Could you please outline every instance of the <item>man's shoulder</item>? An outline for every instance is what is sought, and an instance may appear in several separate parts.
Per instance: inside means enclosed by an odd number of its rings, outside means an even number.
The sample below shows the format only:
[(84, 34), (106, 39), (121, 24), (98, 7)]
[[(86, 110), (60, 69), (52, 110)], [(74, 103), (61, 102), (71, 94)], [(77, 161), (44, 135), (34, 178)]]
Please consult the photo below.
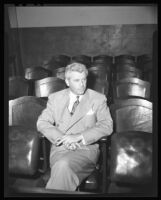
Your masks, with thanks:
[(48, 97), (49, 99), (62, 98), (66, 93), (68, 89), (67, 88), (65, 89), (61, 90), (50, 94)]
[(89, 94), (91, 98), (97, 100), (98, 98), (98, 100), (102, 99), (106, 99), (105, 95), (101, 93), (91, 89), (88, 89)]

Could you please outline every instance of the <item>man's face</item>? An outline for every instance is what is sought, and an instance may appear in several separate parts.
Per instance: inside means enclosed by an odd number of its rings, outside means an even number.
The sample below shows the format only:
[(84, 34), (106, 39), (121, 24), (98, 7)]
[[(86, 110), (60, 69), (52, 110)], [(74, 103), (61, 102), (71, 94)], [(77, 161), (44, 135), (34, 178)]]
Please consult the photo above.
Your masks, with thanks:
[(73, 71), (72, 73), (71, 71), (70, 78), (65, 80), (67, 85), (74, 94), (79, 95), (84, 94), (84, 93), (86, 89), (87, 78), (85, 72), (80, 73), (80, 72)]

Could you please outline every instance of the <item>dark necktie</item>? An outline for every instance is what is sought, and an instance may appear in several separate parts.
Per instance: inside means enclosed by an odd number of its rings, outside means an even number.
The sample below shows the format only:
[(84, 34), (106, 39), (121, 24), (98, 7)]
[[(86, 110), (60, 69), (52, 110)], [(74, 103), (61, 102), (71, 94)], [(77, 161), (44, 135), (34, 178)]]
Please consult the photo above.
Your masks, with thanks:
[(75, 111), (77, 106), (78, 106), (79, 102), (79, 96), (76, 97), (77, 99), (74, 103), (72, 108), (71, 115), (73, 115)]

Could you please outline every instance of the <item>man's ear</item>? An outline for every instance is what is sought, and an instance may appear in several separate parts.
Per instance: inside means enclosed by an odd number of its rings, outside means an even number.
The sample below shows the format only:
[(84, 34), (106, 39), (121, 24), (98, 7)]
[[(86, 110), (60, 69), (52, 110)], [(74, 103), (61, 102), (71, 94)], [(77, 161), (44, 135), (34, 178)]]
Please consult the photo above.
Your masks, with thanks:
[(67, 86), (69, 86), (69, 82), (68, 79), (65, 79), (65, 82)]

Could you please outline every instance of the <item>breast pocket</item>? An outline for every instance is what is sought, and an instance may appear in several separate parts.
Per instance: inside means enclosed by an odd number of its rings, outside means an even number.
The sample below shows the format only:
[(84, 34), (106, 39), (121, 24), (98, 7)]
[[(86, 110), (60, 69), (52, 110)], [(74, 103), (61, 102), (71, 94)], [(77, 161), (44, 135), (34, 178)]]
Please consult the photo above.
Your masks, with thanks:
[(86, 115), (84, 118), (84, 123), (86, 127), (86, 128), (90, 128), (94, 126), (96, 123), (96, 117), (95, 113), (94, 113), (90, 115)]

